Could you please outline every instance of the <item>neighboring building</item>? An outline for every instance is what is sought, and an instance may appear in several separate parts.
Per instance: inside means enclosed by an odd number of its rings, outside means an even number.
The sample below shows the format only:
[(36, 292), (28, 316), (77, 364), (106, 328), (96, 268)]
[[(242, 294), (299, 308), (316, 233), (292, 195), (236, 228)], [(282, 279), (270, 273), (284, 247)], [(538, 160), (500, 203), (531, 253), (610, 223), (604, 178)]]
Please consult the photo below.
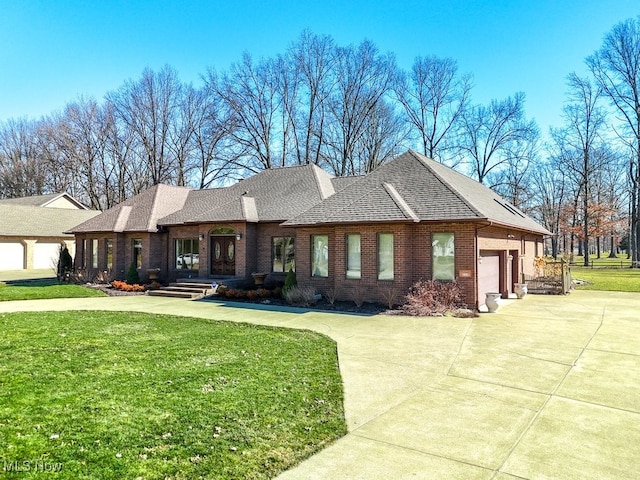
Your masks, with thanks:
[(73, 256), (75, 248), (75, 243), (73, 235), (65, 232), (73, 226), (99, 214), (99, 211), (90, 210), (68, 194), (62, 193), (0, 200), (0, 270), (42, 269), (53, 268), (57, 260), (61, 245), (65, 245)]
[(550, 233), (485, 186), (413, 151), (409, 151), (364, 177), (335, 178), (313, 165), (267, 170), (229, 187), (205, 190), (158, 185), (71, 229), (77, 241), (76, 265), (100, 269), (112, 269), (115, 277), (123, 277), (131, 262), (135, 262), (144, 277), (146, 269), (159, 268), (165, 281), (181, 277), (233, 278), (250, 279), (253, 272), (264, 272), (282, 280), (289, 269), (295, 269), (299, 285), (314, 285), (320, 293), (335, 292), (340, 300), (361, 297), (366, 301), (382, 301), (393, 292), (400, 298), (419, 279), (458, 280), (469, 305), (484, 304), (484, 292), (497, 291), (506, 297), (524, 274), (534, 274), (533, 259), (541, 252), (543, 236)]

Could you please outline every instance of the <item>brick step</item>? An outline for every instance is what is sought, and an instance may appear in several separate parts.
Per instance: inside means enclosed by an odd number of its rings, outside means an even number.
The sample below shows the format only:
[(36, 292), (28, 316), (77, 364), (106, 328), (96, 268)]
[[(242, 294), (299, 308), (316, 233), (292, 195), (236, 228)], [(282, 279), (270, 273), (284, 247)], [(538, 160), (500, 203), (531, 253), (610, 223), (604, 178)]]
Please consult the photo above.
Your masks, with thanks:
[(178, 298), (191, 299), (198, 298), (203, 295), (201, 292), (199, 293), (180, 291), (175, 291), (163, 289), (159, 289), (157, 290), (151, 290), (147, 292), (147, 295), (152, 296), (157, 296)]
[(201, 290), (208, 290), (212, 289), (212, 283), (190, 282), (182, 282), (178, 281), (178, 282), (169, 283), (169, 287), (200, 289)]

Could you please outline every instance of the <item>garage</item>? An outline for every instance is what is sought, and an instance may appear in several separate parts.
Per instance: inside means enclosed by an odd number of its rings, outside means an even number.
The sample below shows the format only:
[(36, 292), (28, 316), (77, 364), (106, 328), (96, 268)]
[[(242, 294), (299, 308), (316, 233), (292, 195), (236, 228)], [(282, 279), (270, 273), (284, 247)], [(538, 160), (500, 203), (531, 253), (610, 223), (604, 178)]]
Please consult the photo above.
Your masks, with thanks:
[(500, 255), (498, 251), (484, 251), (480, 250), (480, 258), (478, 266), (478, 302), (479, 306), (485, 305), (486, 292), (500, 292)]
[(55, 268), (59, 255), (60, 247), (60, 243), (46, 243), (36, 242), (34, 250), (33, 269), (42, 269)]
[(25, 258), (24, 245), (19, 242), (0, 242), (0, 270), (20, 270), (24, 268)]

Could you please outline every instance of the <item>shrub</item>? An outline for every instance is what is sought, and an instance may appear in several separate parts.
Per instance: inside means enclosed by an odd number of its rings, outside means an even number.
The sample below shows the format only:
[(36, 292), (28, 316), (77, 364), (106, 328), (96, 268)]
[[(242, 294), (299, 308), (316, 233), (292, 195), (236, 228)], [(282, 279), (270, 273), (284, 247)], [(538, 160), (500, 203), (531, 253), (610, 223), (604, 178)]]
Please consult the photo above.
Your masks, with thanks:
[(336, 288), (330, 287), (325, 292), (325, 297), (330, 304), (333, 306), (337, 299), (338, 291)]
[(255, 300), (257, 297), (258, 299), (258, 291), (256, 290), (250, 290), (248, 291), (247, 292), (247, 298), (250, 300)]
[(226, 294), (229, 290), (229, 288), (225, 285), (218, 285), (217, 289), (215, 291), (216, 295), (222, 296), (226, 296)]
[(228, 298), (234, 298), (236, 294), (236, 290), (232, 289), (228, 289), (227, 291), (226, 289), (225, 296)]
[(406, 298), (406, 302), (402, 308), (407, 315), (424, 316), (442, 315), (467, 306), (462, 301), (462, 293), (459, 286), (456, 282), (443, 282), (431, 280), (427, 281), (420, 281), (412, 286)]
[(291, 268), (287, 274), (285, 281), (284, 286), (282, 289), (283, 294), (284, 294), (290, 289), (297, 286), (297, 278), (295, 272)]
[(133, 292), (143, 292), (147, 289), (144, 285), (134, 284), (130, 284), (127, 282), (114, 280), (111, 284), (113, 288), (124, 291)]
[(308, 306), (312, 305), (316, 303), (315, 291), (315, 287), (302, 287), (294, 286), (283, 292), (284, 299), (290, 304), (296, 306)]
[(136, 263), (134, 260), (130, 265), (130, 266), (126, 274), (126, 282), (129, 284), (138, 284), (140, 283), (140, 279)]
[(271, 292), (272, 296), (276, 298), (281, 298), (282, 296), (282, 288), (280, 287), (275, 287)]
[(57, 267), (57, 276), (59, 281), (69, 281), (69, 276), (73, 268), (73, 260), (71, 256), (67, 247), (61, 247)]
[(262, 298), (266, 298), (270, 296), (271, 294), (272, 293), (268, 290), (263, 288), (261, 288), (256, 291), (258, 297)]

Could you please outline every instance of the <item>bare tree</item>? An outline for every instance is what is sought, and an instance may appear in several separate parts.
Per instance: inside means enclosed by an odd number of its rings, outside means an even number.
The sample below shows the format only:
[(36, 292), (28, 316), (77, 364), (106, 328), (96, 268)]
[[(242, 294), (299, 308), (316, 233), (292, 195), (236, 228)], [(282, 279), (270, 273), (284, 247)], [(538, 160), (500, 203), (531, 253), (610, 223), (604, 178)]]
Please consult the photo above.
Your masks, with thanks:
[(532, 183), (536, 193), (537, 205), (533, 210), (533, 216), (546, 228), (553, 233), (551, 240), (551, 248), (552, 256), (556, 259), (559, 252), (559, 241), (561, 234), (561, 224), (563, 208), (567, 198), (566, 184), (567, 186), (566, 176), (563, 169), (559, 167), (557, 159), (551, 158), (548, 161), (536, 163), (532, 171), (531, 177)]
[(112, 104), (118, 120), (134, 133), (137, 141), (136, 152), (144, 160), (150, 185), (165, 182), (175, 183), (177, 170), (177, 166), (169, 148), (169, 134), (178, 114), (178, 109), (181, 90), (181, 84), (175, 70), (167, 65), (157, 73), (149, 69), (144, 70), (141, 79), (135, 82), (129, 80), (119, 91), (107, 95), (108, 99)]
[(244, 52), (241, 62), (233, 64), (229, 73), (223, 76), (221, 82), (214, 84), (210, 82), (216, 89), (217, 94), (224, 100), (237, 126), (231, 134), (233, 139), (242, 150), (243, 154), (248, 160), (239, 166), (253, 172), (271, 168), (277, 165), (274, 151), (275, 123), (280, 106), (280, 99), (278, 95), (279, 80), (273, 71), (271, 62), (265, 60), (255, 64), (250, 55)]
[(526, 120), (524, 112), (524, 93), (517, 93), (513, 98), (509, 97), (502, 101), (492, 100), (488, 107), (477, 105), (468, 109), (462, 116), (462, 134), (460, 146), (471, 167), (473, 174), (480, 183), (485, 183), (491, 173), (495, 173), (506, 165), (522, 160), (522, 156), (533, 150), (526, 145), (533, 144), (539, 139), (539, 131), (534, 120)]
[(325, 145), (323, 152), (329, 167), (336, 176), (343, 176), (355, 173), (355, 151), (366, 127), (368, 118), (390, 90), (395, 79), (396, 71), (395, 60), (392, 55), (381, 55), (373, 43), (365, 40), (357, 47), (338, 48), (336, 52), (336, 62), (334, 74), (336, 79), (336, 86), (329, 103), (330, 121), (329, 136), (325, 136)]
[(320, 163), (321, 159), (321, 148), (324, 142), (326, 113), (328, 100), (335, 84), (335, 78), (333, 72), (335, 66), (336, 56), (334, 41), (330, 36), (323, 36), (315, 35), (308, 31), (304, 31), (298, 40), (290, 49), (289, 53), (293, 60), (293, 66), (298, 73), (300, 85), (299, 103), (296, 123), (297, 155), (299, 164)]
[(11, 120), (0, 126), (0, 196), (10, 198), (42, 194), (46, 193), (47, 175), (48, 168), (41, 158), (36, 132), (38, 128), (38, 122), (25, 119)]
[(610, 100), (620, 117), (623, 127), (618, 133), (620, 137), (633, 151), (633, 157), (629, 167), (629, 175), (631, 186), (631, 242), (630, 247), (634, 266), (640, 266), (640, 16), (619, 23), (606, 35), (602, 47), (585, 61), (599, 85)]
[(570, 171), (582, 196), (582, 235), (584, 259), (584, 265), (589, 266), (589, 207), (591, 200), (591, 191), (594, 173), (601, 167), (604, 158), (602, 152), (597, 149), (603, 150), (602, 139), (602, 130), (605, 125), (605, 113), (598, 105), (601, 94), (601, 90), (598, 86), (594, 86), (588, 79), (579, 77), (574, 73), (568, 76), (569, 95), (569, 103), (564, 108), (565, 129), (553, 131), (553, 136), (560, 152), (563, 166)]
[(458, 69), (456, 61), (450, 58), (440, 58), (433, 56), (417, 57), (409, 75), (403, 75), (396, 88), (396, 95), (398, 100), (403, 106), (409, 121), (419, 134), (423, 153), (427, 156), (441, 162), (445, 161), (445, 151), (451, 146), (456, 127), (467, 105), (471, 88), (471, 79), (469, 75), (458, 76)]

